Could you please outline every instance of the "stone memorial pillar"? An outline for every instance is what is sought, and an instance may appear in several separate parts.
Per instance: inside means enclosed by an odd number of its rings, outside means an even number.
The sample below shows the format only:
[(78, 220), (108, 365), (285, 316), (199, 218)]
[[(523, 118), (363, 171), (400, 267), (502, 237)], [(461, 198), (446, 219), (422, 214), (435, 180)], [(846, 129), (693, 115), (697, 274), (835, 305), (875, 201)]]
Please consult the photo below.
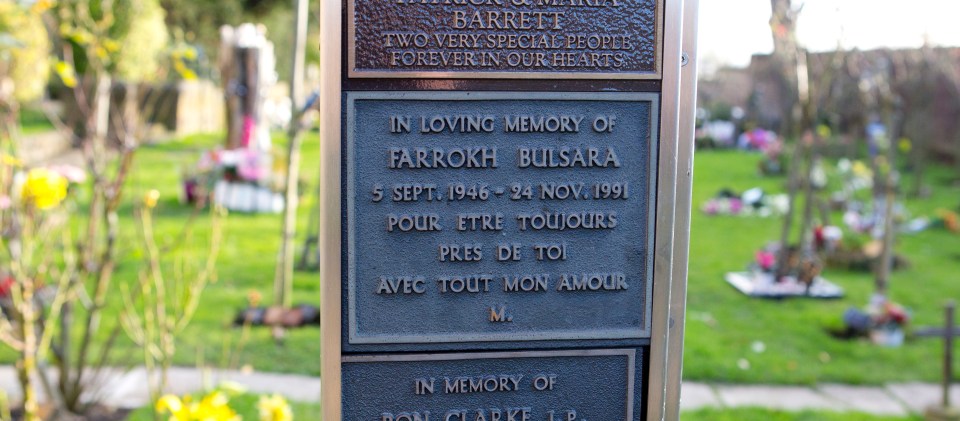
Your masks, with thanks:
[(250, 148), (269, 152), (271, 142), (268, 125), (263, 117), (264, 97), (276, 82), (275, 61), (272, 44), (266, 39), (265, 28), (247, 23), (234, 28), (229, 26), (221, 26), (220, 70), (224, 85), (227, 113), (227, 129), (226, 149)]
[(351, 0), (323, 2), (321, 46), (322, 220), (321, 230), (323, 315), (322, 338), (324, 420), (428, 421), (541, 421), (678, 419), (689, 223), (695, 82), (696, 0)]
[(261, 25), (246, 23), (236, 27), (224, 26), (220, 28), (221, 40), (219, 66), (224, 86), (225, 107), (227, 134), (224, 149), (218, 153), (218, 164), (230, 173), (213, 186), (212, 201), (232, 211), (279, 213), (284, 205), (283, 196), (274, 191), (272, 144), (268, 119), (265, 112), (265, 104), (269, 92), (277, 82), (273, 44), (266, 39), (266, 28)]

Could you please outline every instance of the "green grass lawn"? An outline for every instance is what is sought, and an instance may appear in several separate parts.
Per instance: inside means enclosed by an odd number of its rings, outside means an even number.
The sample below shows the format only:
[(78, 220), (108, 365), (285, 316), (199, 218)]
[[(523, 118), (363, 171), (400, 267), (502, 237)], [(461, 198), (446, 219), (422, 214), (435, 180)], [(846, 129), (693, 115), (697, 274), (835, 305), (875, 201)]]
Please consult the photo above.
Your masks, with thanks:
[[(819, 382), (872, 383), (913, 380), (933, 381), (939, 379), (942, 344), (937, 340), (909, 341), (901, 348), (883, 348), (864, 341), (841, 341), (832, 338), (825, 330), (841, 326), (841, 315), (848, 306), (864, 307), (873, 291), (873, 276), (868, 273), (828, 270), (823, 275), (843, 287), (847, 294), (844, 299), (830, 301), (803, 299), (777, 301), (746, 298), (723, 281), (724, 272), (744, 269), (757, 249), (779, 237), (782, 219), (727, 216), (706, 216), (697, 208), (724, 186), (739, 191), (758, 186), (769, 192), (785, 191), (784, 178), (761, 178), (756, 171), (760, 156), (733, 151), (705, 151), (696, 156), (690, 249), (688, 306), (685, 343), (684, 379), (729, 382), (803, 384)], [(891, 277), (890, 297), (910, 309), (915, 319), (914, 325), (942, 325), (942, 305), (947, 298), (960, 298), (960, 235), (938, 230), (930, 230), (917, 234), (900, 236), (897, 251), (913, 263), (909, 269), (898, 271)], [(934, 169), (930, 178), (934, 196), (922, 201), (908, 201), (907, 205), (914, 216), (929, 215), (937, 208), (955, 209), (960, 203), (960, 188), (943, 182), (950, 174), (944, 169)], [(762, 341), (766, 348), (760, 353), (752, 351), (752, 343)], [(749, 363), (745, 370), (737, 362), (743, 358)]]

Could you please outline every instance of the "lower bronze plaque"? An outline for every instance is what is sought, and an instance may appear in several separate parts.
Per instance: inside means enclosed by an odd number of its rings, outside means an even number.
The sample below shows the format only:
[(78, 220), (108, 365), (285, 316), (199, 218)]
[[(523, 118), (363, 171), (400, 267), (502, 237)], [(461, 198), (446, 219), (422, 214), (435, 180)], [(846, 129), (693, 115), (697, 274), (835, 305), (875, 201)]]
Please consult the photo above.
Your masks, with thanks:
[(640, 419), (640, 388), (642, 351), (631, 349), (606, 349), (600, 350), (508, 352), (455, 354), (426, 354), (351, 356), (343, 357), (342, 413), (345, 420), (412, 421), (613, 421)]

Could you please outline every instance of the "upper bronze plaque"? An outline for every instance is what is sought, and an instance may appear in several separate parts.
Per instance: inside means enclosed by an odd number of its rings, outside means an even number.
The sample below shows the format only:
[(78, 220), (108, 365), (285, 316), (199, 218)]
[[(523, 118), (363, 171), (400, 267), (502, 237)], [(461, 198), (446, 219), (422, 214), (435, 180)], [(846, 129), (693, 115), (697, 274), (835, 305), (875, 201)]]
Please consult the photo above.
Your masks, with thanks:
[(348, 71), (352, 78), (511, 78), (660, 79), (661, 69), (662, 0), (348, 0)]

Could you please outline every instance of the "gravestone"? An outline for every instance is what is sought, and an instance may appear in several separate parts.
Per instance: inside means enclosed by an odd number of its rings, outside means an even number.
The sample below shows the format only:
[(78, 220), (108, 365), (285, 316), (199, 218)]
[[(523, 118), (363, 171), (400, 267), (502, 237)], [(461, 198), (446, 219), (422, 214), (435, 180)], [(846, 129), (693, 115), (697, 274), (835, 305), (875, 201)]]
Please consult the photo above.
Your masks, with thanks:
[(688, 235), (695, 67), (687, 57), (695, 53), (696, 0), (350, 0), (322, 3), (322, 200), (323, 406), (324, 419), (396, 421), (543, 421), (675, 419), (678, 406)]

